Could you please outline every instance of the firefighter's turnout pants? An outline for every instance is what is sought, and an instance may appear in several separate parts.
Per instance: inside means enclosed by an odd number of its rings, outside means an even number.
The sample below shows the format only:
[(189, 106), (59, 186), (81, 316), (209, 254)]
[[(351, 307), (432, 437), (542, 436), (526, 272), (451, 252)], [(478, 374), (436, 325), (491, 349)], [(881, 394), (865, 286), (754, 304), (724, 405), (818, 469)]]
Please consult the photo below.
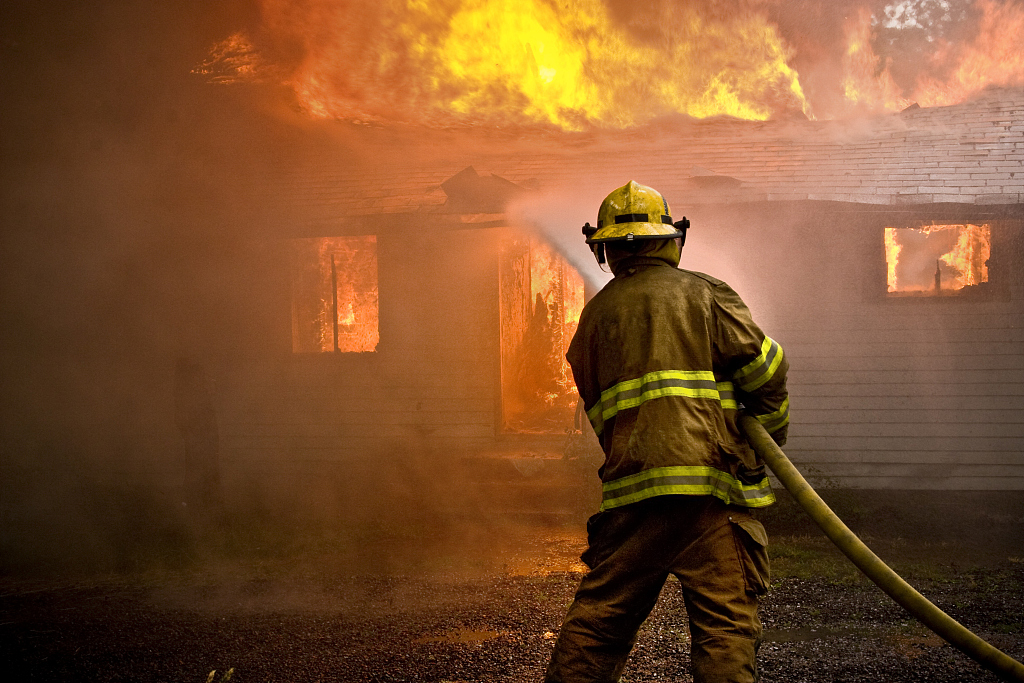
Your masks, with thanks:
[(711, 496), (664, 495), (596, 514), (588, 523), (589, 547), (581, 558), (591, 570), (584, 576), (559, 633), (545, 683), (617, 682), (641, 626), (650, 613), (669, 574), (679, 578), (689, 619), (692, 675), (695, 683), (752, 683), (758, 679), (755, 656), (761, 639), (761, 625), (757, 614), (758, 598), (766, 592), (768, 584), (767, 538), (763, 527), (745, 508), (730, 506)]

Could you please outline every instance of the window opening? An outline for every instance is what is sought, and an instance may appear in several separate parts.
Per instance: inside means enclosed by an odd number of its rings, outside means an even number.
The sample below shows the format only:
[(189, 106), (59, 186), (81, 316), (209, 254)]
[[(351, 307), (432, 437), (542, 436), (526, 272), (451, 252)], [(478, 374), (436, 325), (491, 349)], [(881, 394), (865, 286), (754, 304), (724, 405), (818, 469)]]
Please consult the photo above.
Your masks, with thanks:
[(973, 291), (989, 281), (988, 265), (991, 249), (991, 225), (957, 224), (935, 224), (919, 227), (885, 227), (884, 237), (887, 271), (887, 296), (961, 296)]
[(292, 240), (292, 347), (294, 353), (368, 352), (375, 351), (379, 341), (378, 316), (377, 244), (375, 235), (361, 236), (314, 238)]
[(583, 279), (555, 250), (538, 238), (518, 234), (503, 240), (500, 274), (501, 375), (502, 397), (502, 419), (504, 431), (523, 433), (562, 433), (573, 424), (578, 396), (565, 353), (578, 324), (584, 301)]

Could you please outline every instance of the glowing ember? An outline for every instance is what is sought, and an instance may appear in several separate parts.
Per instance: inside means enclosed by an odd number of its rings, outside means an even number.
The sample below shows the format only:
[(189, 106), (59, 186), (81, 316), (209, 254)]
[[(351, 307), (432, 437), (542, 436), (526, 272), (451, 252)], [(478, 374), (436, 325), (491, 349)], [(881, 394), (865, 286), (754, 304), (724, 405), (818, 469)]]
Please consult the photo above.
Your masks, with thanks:
[(962, 224), (958, 225), (933, 225), (920, 228), (885, 228), (885, 239), (888, 291), (895, 294), (904, 293), (933, 294), (950, 293), (988, 282), (988, 263), (991, 249), (991, 230), (989, 225)]
[(205, 76), (212, 82), (227, 83), (260, 80), (269, 69), (246, 36), (240, 33), (235, 33), (215, 45), (210, 51), (208, 58), (191, 72)]
[(500, 296), (503, 415), (505, 429), (518, 432), (561, 433), (573, 423), (578, 395), (564, 355), (575, 331), (584, 302), (584, 286), (580, 275), (547, 245), (536, 239), (521, 236), (508, 238), (503, 245)]
[(293, 351), (299, 353), (322, 352), (366, 352), (375, 350), (379, 341), (376, 236), (356, 236), (295, 240), (293, 267)]

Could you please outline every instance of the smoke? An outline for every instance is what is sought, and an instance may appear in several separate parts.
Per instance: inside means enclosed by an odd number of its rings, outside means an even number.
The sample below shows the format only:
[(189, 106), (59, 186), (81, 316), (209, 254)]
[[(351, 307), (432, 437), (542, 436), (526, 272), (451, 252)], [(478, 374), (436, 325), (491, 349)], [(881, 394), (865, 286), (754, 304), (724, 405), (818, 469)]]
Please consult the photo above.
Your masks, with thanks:
[[(497, 344), (489, 326), (467, 324), (460, 296), (439, 302), (435, 292), (462, 293), (481, 280), (447, 281), (453, 274), (495, 263), (494, 245), (414, 233), (379, 243), (403, 272), (381, 287), (381, 297), (403, 296), (407, 309), (382, 309), (381, 347), (391, 343), (390, 356), (352, 358), (336, 365), (291, 357), (288, 271), (281, 269), (282, 237), (331, 230), (341, 218), (313, 227), (289, 194), (299, 189), (291, 171), (329, 162), (355, 171), (415, 167), (418, 158), (465, 160), (478, 147), (492, 154), (496, 143), (520, 150), (515, 132), (482, 141), (454, 130), (321, 128), (297, 111), (294, 91), (278, 84), (327, 48), (356, 56), (375, 35), (397, 44), (403, 37), (389, 33), (382, 3), (292, 3), (304, 30), (278, 32), (274, 13), (245, 3), (149, 3), (127, 0), (102, 3), (6, 2), (0, 18), (4, 135), (0, 137), (0, 315), (0, 570), (34, 571), (41, 567), (133, 568), (149, 561), (185, 562), (210, 548), (187, 496), (186, 457), (217, 441), (239, 523), (222, 545), (247, 544), (280, 547), (299, 542), (297, 529), (330, 527), (342, 555), (363, 566), (386, 566), (376, 540), (429, 545), (443, 535), (470, 538), (484, 556), (508, 528), (483, 513), (515, 473), (511, 464), (490, 482), (451, 455), (446, 445), (463, 438), (491, 443), (493, 436), (439, 415), (443, 410), (483, 421), (494, 419), (490, 384)], [(815, 294), (815, 270), (845, 262), (845, 253), (816, 258), (821, 223), (795, 236), (774, 225), (771, 245), (748, 216), (695, 214), (681, 264), (728, 280), (757, 311), (774, 314), (782, 307), (764, 281)], [(560, 251), (595, 290), (607, 282), (579, 233), (612, 188), (581, 184), (528, 199), (512, 208), (515, 223), (529, 226)], [(768, 12), (794, 49), (793, 63), (834, 64), (846, 11), (857, 4), (748, 2), (743, 10)], [(208, 60), (210, 47), (235, 34), (249, 39), (227, 54), (236, 72), (258, 53), (255, 69), (284, 69), (257, 86), (212, 87), (191, 71)], [(656, 44), (666, 34), (647, 31), (660, 9), (622, 2), (610, 6), (637, 39)], [(474, 358), (484, 370), (455, 387), (441, 360), (448, 357)], [(433, 401), (408, 399), (406, 378), (428, 376), (438, 392)], [(385, 425), (371, 402), (383, 394), (401, 403), (401, 418)], [(356, 435), (334, 433), (329, 417), (361, 411)], [(396, 80), (383, 83), (398, 99), (417, 89), (397, 66)], [(790, 246), (808, 256), (802, 273), (763, 264), (788, 263)], [(371, 71), (357, 60), (350, 94), (357, 101)], [(358, 392), (360, 380), (384, 381), (370, 398)], [(709, 16), (730, 12), (738, 3), (706, 3)], [(294, 434), (279, 436), (281, 414), (293, 420)], [(329, 445), (343, 440), (352, 443), (340, 457)], [(207, 400), (216, 412), (216, 431), (209, 429)], [(347, 25), (344, 45), (330, 31)]]
[[(190, 72), (216, 40), (255, 25), (251, 8), (123, 1), (69, 8), (63, 3), (4, 3), (0, 25), (4, 63), (0, 267), (0, 572), (138, 569), (153, 565), (178, 566), (231, 550), (284, 554), (313, 547), (348, 569), (392, 571), (403, 551), (423, 559), (447, 543), (481, 558), (513, 541), (515, 530), (494, 506), (529, 507), (507, 494), (507, 480), (520, 474), (497, 455), (489, 467), (467, 467), (449, 446), (488, 437), (477, 424), (495, 420), (489, 381), (497, 346), (489, 328), (466, 320), (495, 313), (436, 293), (468, 290), (495, 255), (482, 230), (455, 241), (450, 234), (406, 235), (381, 241), (393, 270), (383, 278), (382, 353), (297, 358), (291, 354), (290, 288), (284, 238), (316, 236), (304, 206), (296, 208), (294, 178), (325, 159), (357, 172), (368, 159), (405, 165), (463, 151), (456, 136), (424, 136), (421, 130), (370, 131), (352, 126), (317, 127), (296, 113), (274, 87), (228, 89), (211, 86)], [(196, 463), (217, 453), (223, 502), (204, 494), (209, 478)], [(453, 389), (446, 360), (476, 361), (483, 370)], [(411, 376), (428, 386), (431, 396), (413, 400), (405, 389)], [(375, 410), (383, 401), (389, 409), (386, 421)], [(346, 414), (344, 429), (331, 422)]]
[[(186, 458), (191, 426), (176, 422), (175, 365), (181, 361), (197, 364), (212, 381), (211, 398), (222, 409), (232, 365), (259, 348), (273, 324), (275, 291), (287, 291), (260, 262), (265, 218), (247, 209), (253, 175), (271, 175), (316, 141), (300, 128), (279, 126), (245, 93), (213, 93), (188, 70), (241, 15), (202, 3), (165, 5), (129, 1), (69, 6), (65, 3), (4, 3), (0, 26), (4, 71), (1, 201), (0, 329), (0, 571), (133, 568), (152, 561), (184, 561), (200, 548), (203, 522), (189, 506)], [(262, 503), (252, 487), (242, 509), (257, 510)], [(221, 423), (219, 437), (223, 445), (231, 427)]]
[[(586, 221), (595, 226), (598, 208), (605, 197), (613, 188), (582, 185), (528, 195), (511, 205), (508, 211), (513, 225), (534, 231), (557, 250), (582, 276), (591, 292), (597, 292), (613, 277), (606, 265), (602, 268), (585, 242), (581, 228)], [(758, 276), (744, 270), (737, 262), (736, 254), (745, 251), (744, 245), (733, 242), (734, 227), (718, 218), (702, 216), (692, 223), (681, 255), (680, 268), (707, 273), (727, 281), (742, 290), (748, 285), (752, 291)], [(685, 211), (674, 205), (675, 218), (682, 218)], [(667, 196), (671, 206), (674, 198)]]
[(581, 229), (585, 222), (596, 224), (597, 209), (611, 188), (606, 190), (588, 186), (571, 190), (565, 189), (558, 192), (547, 192), (520, 199), (507, 209), (513, 225), (532, 230), (558, 251), (561, 256), (583, 277), (589, 290), (595, 292), (602, 288), (612, 277), (611, 273), (601, 269), (585, 241)]

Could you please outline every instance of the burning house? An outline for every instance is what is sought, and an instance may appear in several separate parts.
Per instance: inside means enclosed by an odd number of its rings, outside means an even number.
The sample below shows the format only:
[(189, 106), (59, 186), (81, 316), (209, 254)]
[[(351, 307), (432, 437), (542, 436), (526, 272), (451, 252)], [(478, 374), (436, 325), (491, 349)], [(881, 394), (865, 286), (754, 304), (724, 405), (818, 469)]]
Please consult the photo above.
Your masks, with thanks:
[(644, 128), (594, 137), (565, 135), (573, 143), (477, 138), (470, 150), (448, 149), (407, 164), (392, 158), (375, 168), (332, 165), (328, 151), (262, 182), (260, 212), (289, 219), (268, 227), (272, 266), (261, 274), (277, 284), (276, 308), (264, 319), (264, 355), (226, 380), (221, 418), (224, 458), (250, 472), (266, 468), (323, 483), (326, 469), (386, 459), (412, 444), (468, 471), (485, 462), (523, 480), (563, 468), (568, 433), (580, 428), (574, 389), (563, 356), (588, 291), (604, 282), (578, 234), (607, 190), (632, 179), (657, 187), (693, 225), (681, 266), (711, 272), (735, 286), (791, 358), (792, 428), (787, 453), (817, 481), (840, 487), (906, 489), (1020, 489), (1024, 484), (1021, 260), (1024, 255), (1024, 90), (992, 90), (970, 102), (839, 122), (664, 121)]
[[(110, 501), (140, 481), (137, 500), (181, 503), (181, 461), (206, 458), (204, 480), (236, 508), (303, 509), (327, 517), (366, 503), (444, 508), (455, 494), (498, 509), (530, 512), (597, 505), (596, 446), (580, 413), (564, 353), (584, 303), (610, 276), (598, 269), (579, 232), (608, 192), (631, 179), (657, 188), (692, 225), (681, 265), (729, 281), (791, 358), (792, 424), (787, 452), (813, 481), (853, 489), (1024, 490), (1024, 283), (1024, 93), (1020, 3), (979, 0), (936, 32), (935, 53), (919, 70), (871, 51), (878, 33), (919, 29), (894, 14), (880, 24), (860, 3), (621, 3), (608, 0), (425, 3), (263, 2), (245, 20), (217, 14), (204, 29), (178, 10), (131, 3), (135, 13), (75, 14), (83, 34), (50, 46), (54, 23), (25, 6), (7, 44), (17, 91), (5, 148), (5, 353), (3, 497), (26, 544), (69, 519), (114, 519)], [(123, 37), (145, 60), (111, 52)]]

